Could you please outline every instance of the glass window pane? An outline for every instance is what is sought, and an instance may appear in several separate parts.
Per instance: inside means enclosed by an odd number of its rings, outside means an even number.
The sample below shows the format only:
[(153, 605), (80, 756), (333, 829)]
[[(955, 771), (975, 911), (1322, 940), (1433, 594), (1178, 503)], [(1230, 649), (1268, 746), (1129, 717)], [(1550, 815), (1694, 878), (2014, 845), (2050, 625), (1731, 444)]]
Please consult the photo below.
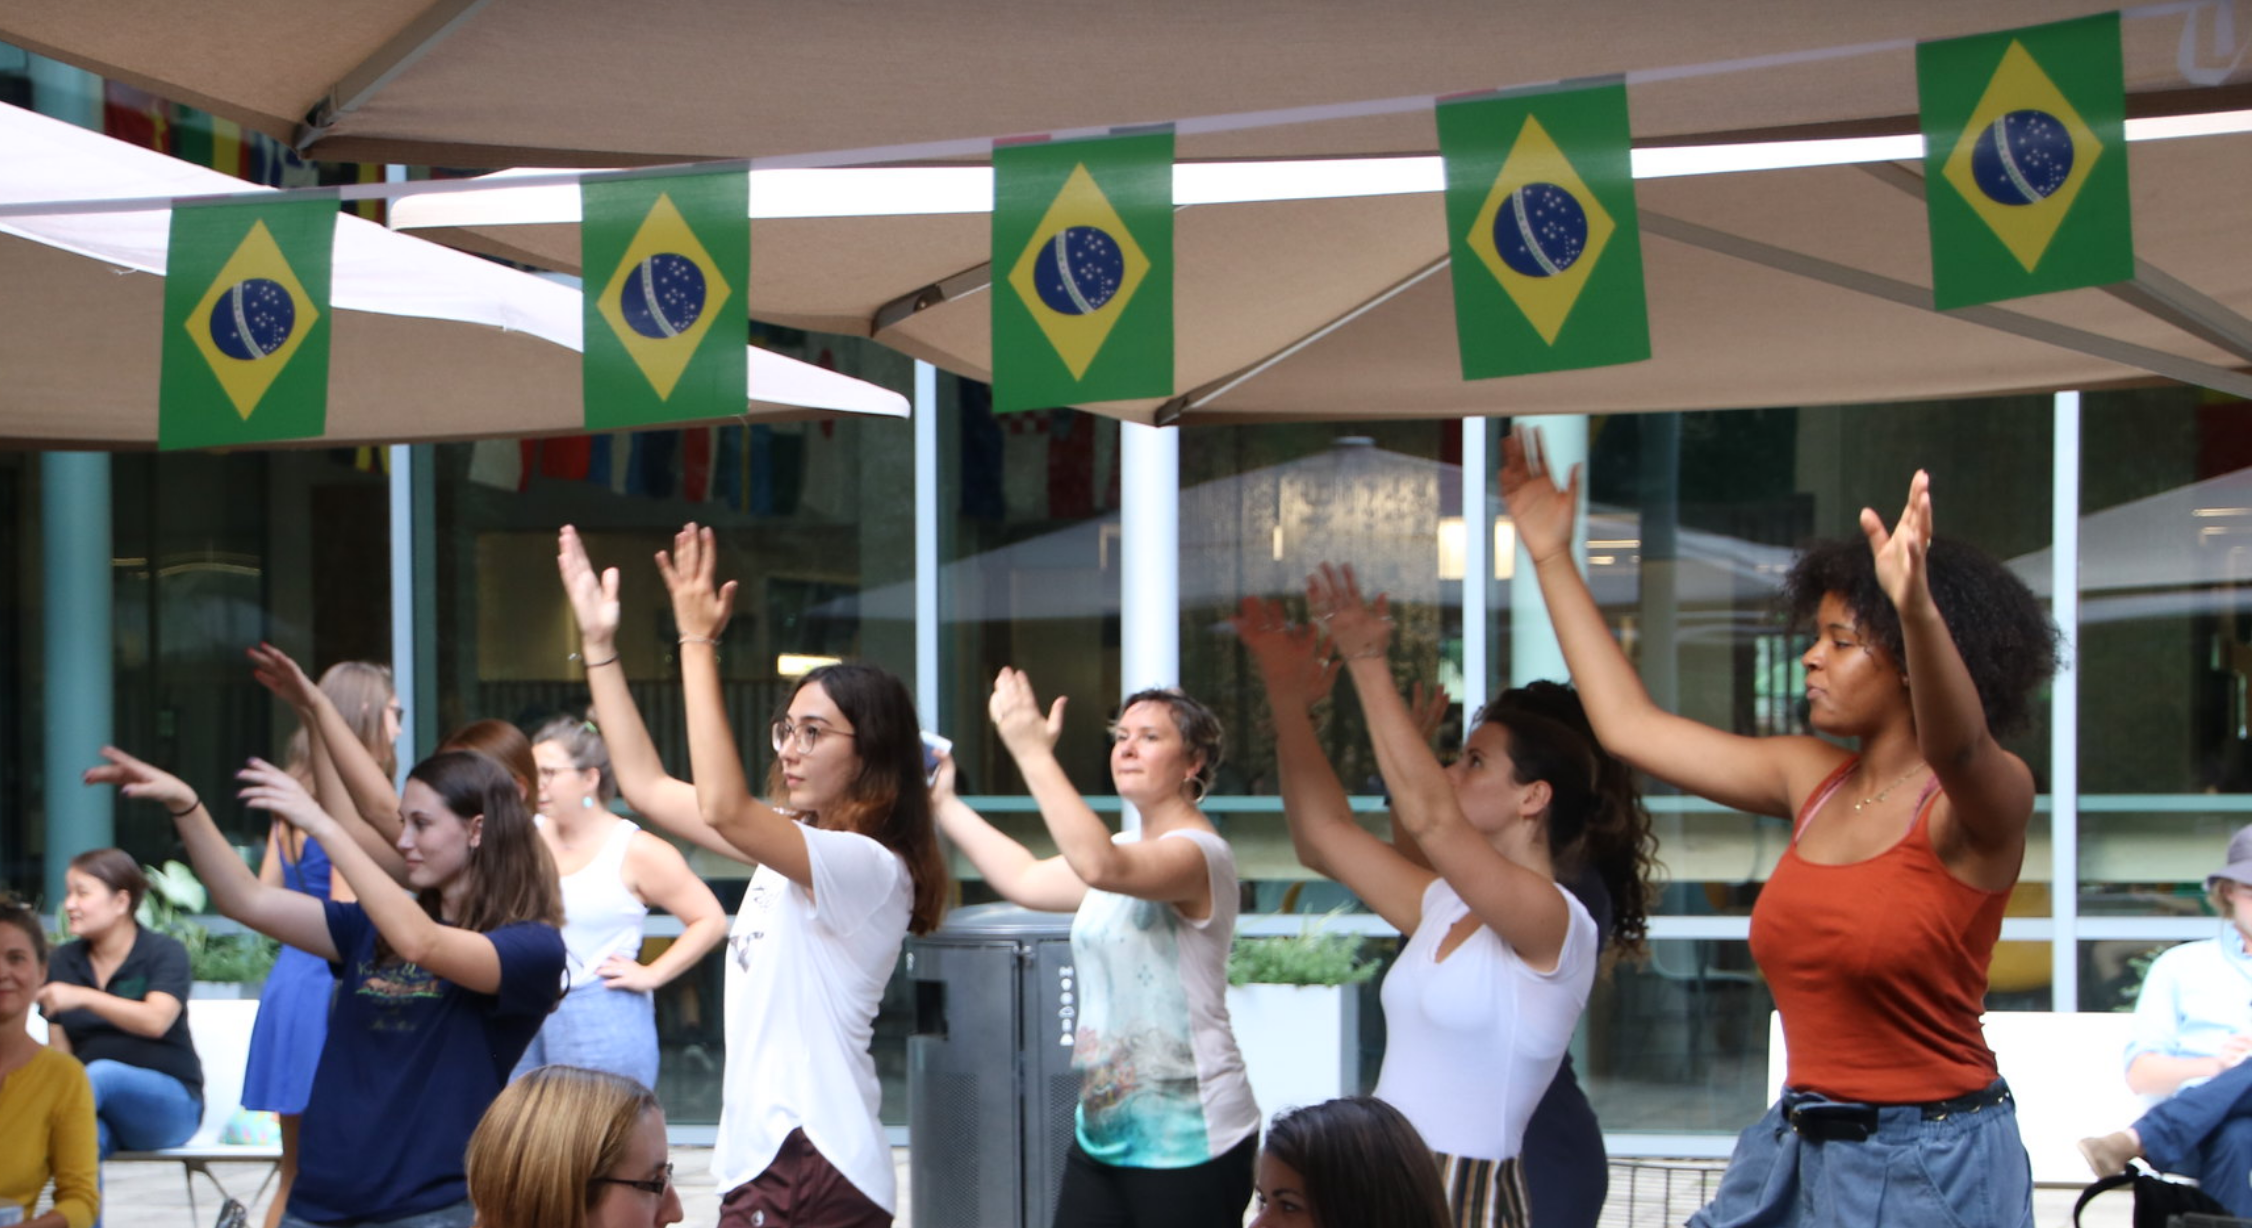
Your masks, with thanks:
[(2229, 835), (2252, 818), (2252, 700), (2247, 699), (2252, 654), (2252, 422), (2243, 405), (2188, 388), (2110, 391), (2084, 397), (2079, 587), (2082, 624), (2077, 654), (2080, 698), (2080, 909), (2089, 914), (2177, 915), (2202, 911), (2202, 881), (2222, 860)]

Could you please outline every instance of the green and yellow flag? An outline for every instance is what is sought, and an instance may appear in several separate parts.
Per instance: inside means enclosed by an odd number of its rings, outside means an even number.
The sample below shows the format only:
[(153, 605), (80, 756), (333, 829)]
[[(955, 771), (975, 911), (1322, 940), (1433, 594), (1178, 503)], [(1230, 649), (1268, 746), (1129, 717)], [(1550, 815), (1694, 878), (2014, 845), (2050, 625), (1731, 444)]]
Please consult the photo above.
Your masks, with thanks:
[(1475, 379), (1637, 362), (1650, 356), (1637, 212), (1630, 168), (1630, 136), (1625, 86), (1613, 85), (1442, 101), (1436, 113), (1446, 179), (1446, 208), (1459, 346), (1464, 379)]
[(994, 411), (1000, 412), (1169, 395), (1174, 391), (1172, 133), (1168, 131), (1084, 140), (1003, 146), (994, 150), (996, 197), (991, 226), (993, 281), (991, 318)]
[(583, 375), (585, 428), (599, 431), (744, 414), (747, 398), (749, 233), (747, 166), (731, 162), (705, 171), (589, 177), (581, 182), (584, 313)]
[(329, 366), (332, 245), (339, 208), (335, 199), (315, 197), (265, 202), (177, 206), (172, 212), (166, 272), (158, 440), (160, 450), (219, 447), (318, 437), (324, 433)]
[(1918, 45), (1917, 56), (1935, 306), (1945, 309), (2131, 279), (2134, 269), (2124, 117), (2124, 86), (2119, 13), (2114, 12), (2047, 25)]

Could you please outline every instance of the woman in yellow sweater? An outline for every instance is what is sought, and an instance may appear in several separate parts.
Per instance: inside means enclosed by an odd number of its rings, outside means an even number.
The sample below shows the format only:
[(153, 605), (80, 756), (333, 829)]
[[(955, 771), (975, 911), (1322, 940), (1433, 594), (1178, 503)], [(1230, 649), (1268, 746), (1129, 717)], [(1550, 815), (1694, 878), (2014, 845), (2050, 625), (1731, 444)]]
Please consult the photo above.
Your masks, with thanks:
[[(28, 1228), (86, 1228), (94, 1222), (99, 1206), (96, 1128), (92, 1093), (85, 1071), (76, 1059), (32, 1040), (26, 1023), (47, 972), (47, 943), (36, 913), (15, 903), (0, 903), (0, 1216), (14, 1210)], [(55, 1187), (53, 1209), (32, 1219), (31, 1210), (51, 1177)]]

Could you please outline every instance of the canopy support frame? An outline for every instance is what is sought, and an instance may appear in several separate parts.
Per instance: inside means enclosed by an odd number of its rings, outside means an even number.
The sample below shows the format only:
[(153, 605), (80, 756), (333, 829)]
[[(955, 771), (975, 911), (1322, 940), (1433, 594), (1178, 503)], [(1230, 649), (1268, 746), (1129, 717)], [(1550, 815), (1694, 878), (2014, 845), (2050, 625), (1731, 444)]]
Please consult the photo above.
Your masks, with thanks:
[(2252, 399), (2252, 373), (2232, 370), (1985, 304), (1940, 312), (1934, 305), (1929, 288), (1645, 210), (1640, 213), (1642, 231), (1687, 245), (1931, 313), (2139, 369), (2184, 383)]
[[(2133, 279), (2103, 287), (2105, 293), (2150, 316), (2236, 356), (2252, 362), (2252, 321), (2144, 259), (2136, 258)], [(1898, 162), (1863, 163), (1861, 169), (1876, 179), (1920, 201), (1926, 199), (1925, 177)]]
[(362, 106), (407, 69), (472, 18), (491, 0), (437, 0), (360, 64), (345, 73), (299, 125), (292, 145), (301, 156), (325, 137), (335, 123)]

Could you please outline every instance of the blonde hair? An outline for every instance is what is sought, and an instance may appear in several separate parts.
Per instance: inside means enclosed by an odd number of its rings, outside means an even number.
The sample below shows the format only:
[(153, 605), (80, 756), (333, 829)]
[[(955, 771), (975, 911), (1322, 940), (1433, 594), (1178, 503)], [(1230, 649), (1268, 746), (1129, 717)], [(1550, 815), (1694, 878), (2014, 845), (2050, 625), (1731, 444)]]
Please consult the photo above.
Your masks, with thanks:
[(492, 1103), (472, 1135), (466, 1151), (466, 1183), (479, 1228), (586, 1228), (588, 1213), (600, 1190), (593, 1180), (618, 1164), (642, 1115), (660, 1108), (655, 1094), (632, 1079), (583, 1068), (553, 1065), (537, 1068), (506, 1087)]
[[(369, 750), (388, 778), (397, 771), (396, 747), (384, 738), (384, 715), (395, 696), (392, 674), (388, 666), (366, 661), (342, 661), (331, 666), (321, 677), (318, 687), (337, 708), (362, 745)], [(285, 768), (302, 779), (309, 779), (309, 738), (302, 727), (292, 734), (286, 749)]]

